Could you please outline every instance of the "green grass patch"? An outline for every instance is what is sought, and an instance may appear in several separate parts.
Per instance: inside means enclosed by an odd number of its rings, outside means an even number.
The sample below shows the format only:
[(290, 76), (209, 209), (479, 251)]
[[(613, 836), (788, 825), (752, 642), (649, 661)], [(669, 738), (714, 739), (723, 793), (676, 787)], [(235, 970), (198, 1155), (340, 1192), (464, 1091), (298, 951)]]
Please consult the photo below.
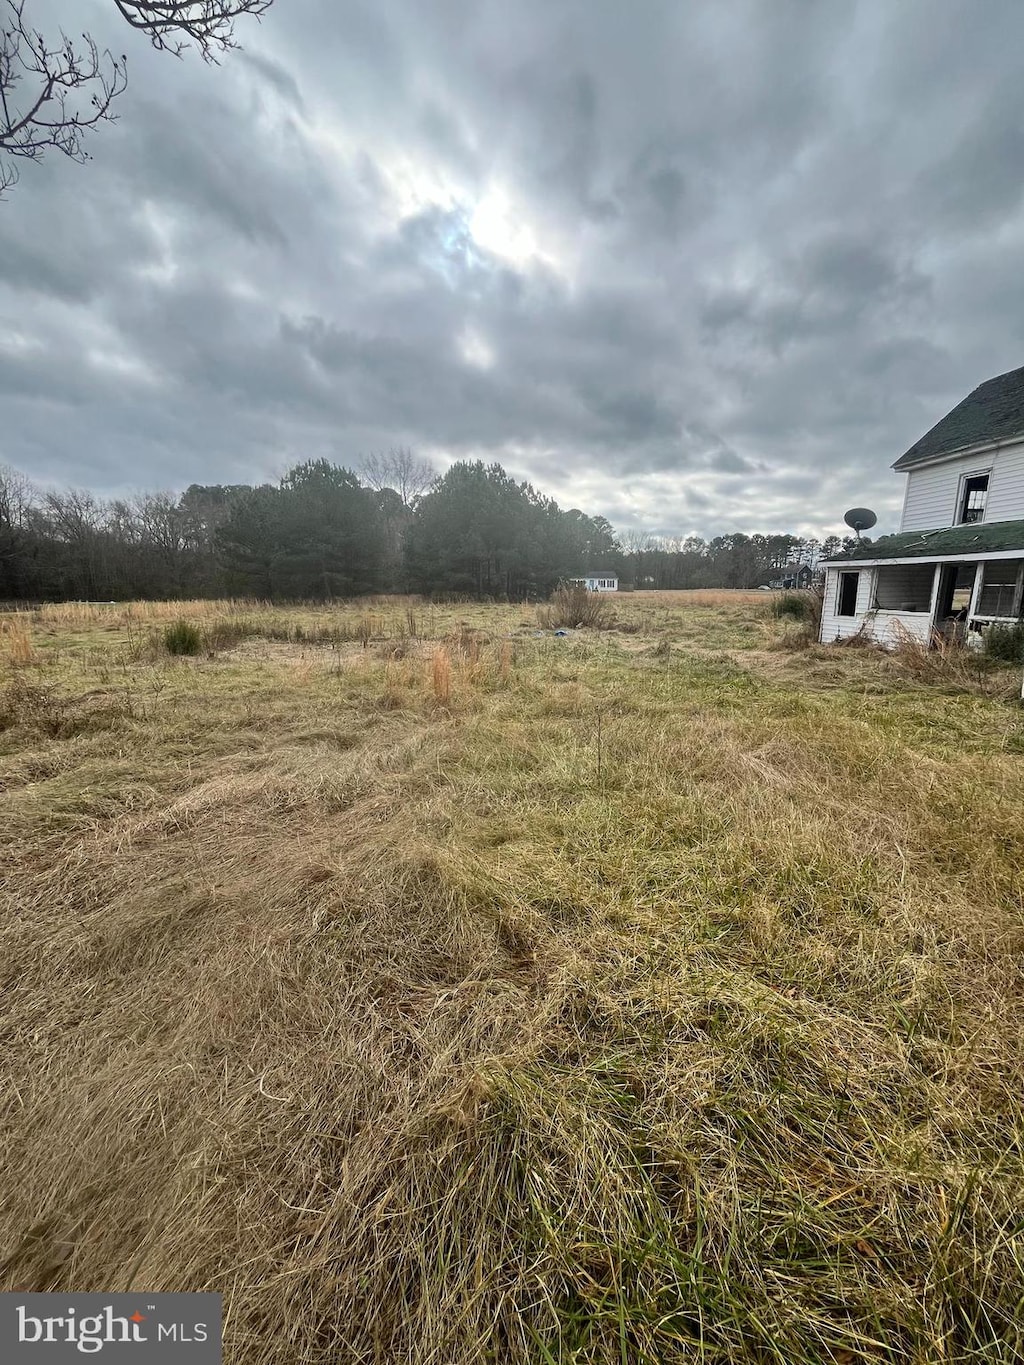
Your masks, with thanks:
[(164, 628), (162, 638), (164, 647), (169, 655), (194, 656), (199, 654), (203, 645), (202, 631), (191, 622), (181, 620), (173, 623)]

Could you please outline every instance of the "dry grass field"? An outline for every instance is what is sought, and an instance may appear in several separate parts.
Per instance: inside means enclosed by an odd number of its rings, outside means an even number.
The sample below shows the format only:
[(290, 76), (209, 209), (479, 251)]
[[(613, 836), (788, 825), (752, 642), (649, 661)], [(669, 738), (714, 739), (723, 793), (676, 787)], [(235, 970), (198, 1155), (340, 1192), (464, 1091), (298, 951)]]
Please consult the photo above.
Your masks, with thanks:
[[(304, 609), (229, 602), (56, 607), (0, 618), (0, 1288), (221, 1290), (230, 1365), (661, 1363), (986, 1362), (1024, 1359), (1024, 732), (1015, 675), (841, 647), (787, 650), (760, 594), (633, 594), (615, 598), (616, 629), (538, 635), (536, 609), (386, 601)], [(197, 655), (169, 656), (162, 631), (183, 617), (202, 633)]]

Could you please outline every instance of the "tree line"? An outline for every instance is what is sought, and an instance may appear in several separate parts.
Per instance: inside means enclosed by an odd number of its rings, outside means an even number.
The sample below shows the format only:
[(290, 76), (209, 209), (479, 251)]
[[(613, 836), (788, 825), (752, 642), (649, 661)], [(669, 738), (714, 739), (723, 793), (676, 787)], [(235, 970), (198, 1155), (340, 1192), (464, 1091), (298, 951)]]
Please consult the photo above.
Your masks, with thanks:
[(19, 472), (0, 468), (0, 601), (167, 599), (235, 595), (275, 600), (328, 599), (371, 593), (404, 592), (518, 600), (546, 597), (560, 580), (592, 572), (617, 575), (624, 586), (645, 588), (756, 587), (795, 561), (809, 563), (842, 547), (836, 536), (820, 543), (786, 535), (736, 535), (668, 541), (634, 534), (619, 539), (606, 519), (560, 505), (496, 464), (460, 461), (440, 476), (406, 450), (366, 460), (359, 472), (321, 460), (294, 465), (275, 485), (190, 485), (183, 493), (149, 492), (126, 499), (102, 499), (78, 489), (39, 491)]
[(677, 537), (657, 537), (634, 532), (623, 537), (623, 562), (631, 585), (639, 589), (755, 588), (781, 579), (790, 568), (805, 565), (813, 571), (818, 563), (853, 547), (854, 538), (833, 535), (820, 540), (787, 534), (726, 534), (707, 540), (699, 536)]

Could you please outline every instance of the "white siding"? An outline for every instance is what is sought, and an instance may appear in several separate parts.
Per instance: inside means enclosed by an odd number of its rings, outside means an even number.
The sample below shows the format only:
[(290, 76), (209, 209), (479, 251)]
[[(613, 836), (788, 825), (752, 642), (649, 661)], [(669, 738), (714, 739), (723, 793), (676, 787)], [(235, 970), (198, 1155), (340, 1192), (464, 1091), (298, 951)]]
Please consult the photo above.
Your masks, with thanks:
[(618, 578), (610, 576), (601, 577), (591, 576), (592, 577), (569, 579), (570, 583), (586, 587), (589, 591), (602, 592), (618, 591)]
[[(891, 647), (901, 643), (908, 635), (924, 644), (929, 643), (931, 632), (931, 611), (908, 613), (897, 610), (873, 610), (876, 569), (860, 569), (855, 617), (839, 616), (835, 612), (838, 604), (839, 569), (827, 569), (826, 574), (822, 614), (821, 641), (826, 644), (854, 635), (860, 630), (884, 646)], [(914, 570), (920, 566), (908, 566)]]
[[(982, 472), (990, 467), (991, 456), (964, 457), (909, 471), (900, 531), (928, 530), (955, 524), (957, 494), (962, 476), (967, 473)], [(995, 481), (994, 476), (990, 481), (990, 492)]]
[(872, 617), (868, 618), (867, 631), (878, 643), (890, 648), (906, 642), (908, 636), (919, 643), (925, 645), (929, 644), (931, 637), (931, 613), (906, 613), (895, 611), (878, 611)]
[(985, 515), (986, 522), (1024, 519), (1024, 443), (996, 452)]
[(839, 578), (840, 569), (827, 569), (822, 610), (821, 641), (827, 643), (856, 634), (863, 624), (866, 613), (870, 610), (873, 592), (874, 569), (859, 569), (859, 577), (855, 616), (841, 616), (837, 615)]
[(960, 457), (909, 471), (900, 531), (928, 530), (955, 524), (960, 480), (964, 474), (991, 470), (984, 522), (1024, 519), (1024, 442), (997, 451)]

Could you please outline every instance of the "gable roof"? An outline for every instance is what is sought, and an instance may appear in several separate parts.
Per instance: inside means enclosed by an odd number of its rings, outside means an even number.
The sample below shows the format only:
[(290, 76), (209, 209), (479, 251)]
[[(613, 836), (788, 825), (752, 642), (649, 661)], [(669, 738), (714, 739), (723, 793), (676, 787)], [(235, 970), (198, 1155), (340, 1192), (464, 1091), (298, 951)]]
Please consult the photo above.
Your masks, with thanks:
[(1016, 434), (1024, 438), (1024, 366), (1019, 370), (1009, 370), (981, 384), (929, 431), (897, 460), (893, 470), (909, 470), (913, 465), (975, 445), (985, 445), (992, 441), (1007, 441)]
[(902, 470), (934, 457), (977, 445), (1024, 436), (1024, 366), (990, 379), (979, 386), (904, 453), (892, 466), (896, 470)]
[(1024, 559), (1024, 519), (986, 524), (975, 523), (923, 532), (915, 531), (881, 537), (872, 543), (861, 542), (850, 552), (828, 559), (829, 564), (902, 558), (919, 558), (933, 560), (955, 556), (1014, 551), (1019, 551)]

